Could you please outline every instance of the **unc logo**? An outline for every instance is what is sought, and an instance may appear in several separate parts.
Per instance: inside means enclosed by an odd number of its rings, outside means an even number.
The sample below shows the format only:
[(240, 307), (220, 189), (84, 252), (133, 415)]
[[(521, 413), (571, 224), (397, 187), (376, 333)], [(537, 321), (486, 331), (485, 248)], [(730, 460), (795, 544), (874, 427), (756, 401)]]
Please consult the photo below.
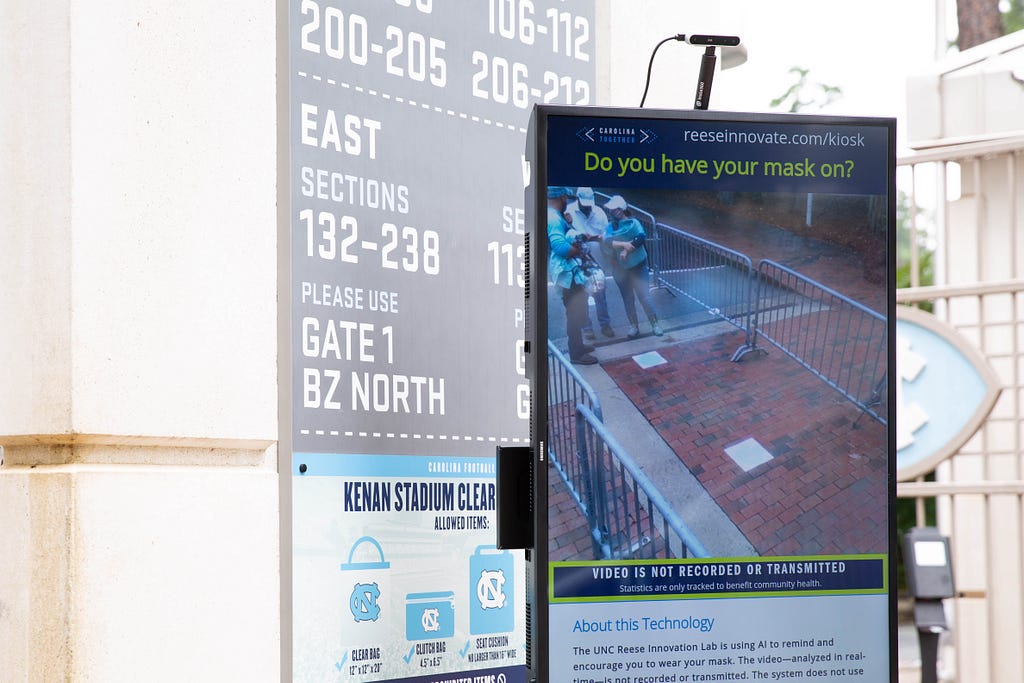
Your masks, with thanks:
[(428, 608), (423, 611), (421, 619), (421, 624), (424, 632), (436, 632), (440, 630), (439, 615), (439, 610), (435, 608)]
[(501, 570), (482, 570), (480, 578), (477, 583), (477, 598), (482, 609), (499, 609), (505, 606), (506, 598), (503, 589), (505, 578)]
[(376, 583), (360, 583), (355, 585), (350, 598), (350, 610), (356, 622), (376, 621), (380, 613), (378, 602), (380, 591)]

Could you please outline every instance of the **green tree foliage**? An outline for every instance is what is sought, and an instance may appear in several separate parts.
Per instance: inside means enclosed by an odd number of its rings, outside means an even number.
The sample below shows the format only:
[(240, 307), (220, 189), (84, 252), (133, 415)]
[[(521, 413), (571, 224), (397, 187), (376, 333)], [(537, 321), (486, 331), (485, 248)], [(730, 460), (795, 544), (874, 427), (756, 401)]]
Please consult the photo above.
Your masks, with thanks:
[[(917, 211), (917, 224), (918, 230), (916, 236), (912, 234), (911, 223), (912, 202), (910, 197), (905, 191), (898, 191), (896, 203), (896, 258), (897, 262), (896, 279), (897, 288), (911, 287), (911, 241), (916, 237), (918, 256), (918, 283), (923, 286), (935, 284), (934, 267), (934, 250), (928, 246), (928, 235), (921, 225), (930, 223), (930, 218), (919, 207)], [(916, 504), (913, 499), (901, 498), (896, 502), (897, 535), (899, 539), (916, 524), (917, 518)], [(900, 544), (897, 563), (897, 582), (901, 591), (906, 589), (905, 569)], [(924, 525), (935, 525), (935, 503), (933, 498), (925, 501), (925, 516)], [(930, 311), (932, 307), (930, 303), (923, 303), (920, 308)], [(928, 474), (925, 479), (934, 482), (934, 474)]]
[(1011, 33), (1024, 29), (1024, 0), (1004, 0), (999, 6), (1002, 11), (1002, 21), (1004, 29), (1007, 34)]
[[(911, 287), (911, 242), (912, 238), (911, 223), (911, 200), (905, 191), (897, 191), (896, 239), (897, 259), (896, 284), (897, 288)], [(935, 281), (934, 266), (934, 250), (929, 247), (926, 232), (921, 229), (921, 223), (927, 220), (922, 210), (918, 208), (918, 231), (916, 237), (918, 256), (918, 273), (920, 286), (932, 285)]]
[(818, 82), (812, 83), (808, 81), (809, 69), (797, 66), (789, 68), (788, 73), (795, 75), (796, 79), (787, 89), (784, 93), (770, 102), (772, 108), (786, 107), (787, 112), (796, 113), (810, 109), (815, 110), (823, 108), (842, 97), (842, 90), (838, 87)]

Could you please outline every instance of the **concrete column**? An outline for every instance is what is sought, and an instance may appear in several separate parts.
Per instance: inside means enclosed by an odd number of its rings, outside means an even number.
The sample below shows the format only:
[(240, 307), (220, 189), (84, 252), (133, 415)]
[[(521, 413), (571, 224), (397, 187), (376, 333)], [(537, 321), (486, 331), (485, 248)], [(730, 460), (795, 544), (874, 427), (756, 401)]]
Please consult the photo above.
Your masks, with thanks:
[(0, 265), (0, 681), (277, 681), (279, 673), (279, 631), (276, 328), (276, 6), (275, 2), (118, 0), (104, 3), (11, 1), (0, 5)]

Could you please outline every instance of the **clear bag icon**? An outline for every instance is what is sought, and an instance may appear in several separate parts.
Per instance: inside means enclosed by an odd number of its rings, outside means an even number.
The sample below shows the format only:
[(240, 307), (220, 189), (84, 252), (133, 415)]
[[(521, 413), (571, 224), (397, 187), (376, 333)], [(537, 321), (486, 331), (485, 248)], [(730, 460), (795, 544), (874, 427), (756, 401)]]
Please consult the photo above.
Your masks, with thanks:
[(350, 550), (347, 562), (340, 565), (340, 569), (344, 574), (344, 585), (350, 591), (346, 596), (347, 604), (343, 611), (343, 637), (345, 645), (362, 644), (378, 642), (386, 636), (386, 624), (391, 602), (390, 593), (390, 563), (386, 560), (380, 543), (371, 536), (363, 536), (356, 541)]

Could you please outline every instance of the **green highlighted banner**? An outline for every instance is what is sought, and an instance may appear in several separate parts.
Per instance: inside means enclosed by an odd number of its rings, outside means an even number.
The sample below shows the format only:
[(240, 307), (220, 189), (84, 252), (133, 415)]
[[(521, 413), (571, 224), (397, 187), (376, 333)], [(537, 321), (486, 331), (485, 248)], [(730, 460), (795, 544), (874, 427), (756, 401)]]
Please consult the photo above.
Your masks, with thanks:
[(883, 555), (837, 556), (783, 557), (758, 560), (745, 559), (706, 561), (632, 561), (612, 564), (604, 562), (566, 562), (550, 564), (551, 602), (583, 602), (591, 600), (635, 600), (751, 596), (830, 595), (857, 593), (884, 593), (887, 586), (887, 558)]

